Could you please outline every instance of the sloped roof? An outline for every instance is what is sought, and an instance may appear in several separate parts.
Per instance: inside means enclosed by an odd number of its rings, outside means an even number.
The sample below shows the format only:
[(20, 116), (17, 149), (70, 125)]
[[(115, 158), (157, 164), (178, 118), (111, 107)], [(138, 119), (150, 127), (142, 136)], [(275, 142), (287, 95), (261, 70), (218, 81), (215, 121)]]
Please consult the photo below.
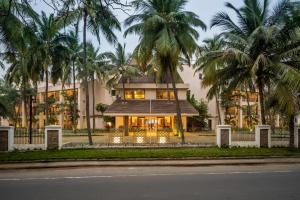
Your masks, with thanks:
[[(158, 83), (156, 79), (155, 75), (150, 75), (146, 76), (136, 76), (124, 77), (124, 82), (127, 83)], [(162, 83), (171, 83), (171, 78), (166, 76), (162, 78), (163, 79), (159, 81)], [(183, 83), (183, 82), (182, 78), (178, 74), (176, 78), (176, 83)], [(123, 76), (119, 81), (118, 83), (121, 84), (123, 80)]]
[[(124, 115), (154, 115), (167, 114), (176, 115), (176, 103), (174, 100), (170, 101), (166, 100), (129, 100), (125, 101), (120, 99), (118, 99), (110, 106), (109, 107), (104, 114), (105, 115), (109, 116)], [(196, 116), (199, 113), (197, 111), (188, 101), (184, 100), (179, 100), (180, 104), (181, 112), (184, 115)]]

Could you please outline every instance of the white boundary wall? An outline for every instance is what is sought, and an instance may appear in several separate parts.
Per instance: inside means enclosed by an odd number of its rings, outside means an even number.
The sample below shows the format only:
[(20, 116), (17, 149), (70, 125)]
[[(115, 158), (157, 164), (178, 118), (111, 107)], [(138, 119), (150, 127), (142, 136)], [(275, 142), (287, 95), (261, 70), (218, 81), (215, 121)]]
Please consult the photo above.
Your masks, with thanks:
[(251, 147), (260, 148), (260, 131), (263, 129), (267, 129), (268, 131), (268, 148), (271, 148), (271, 127), (268, 125), (258, 125), (256, 126), (255, 127), (255, 141), (233, 141), (231, 142), (231, 146), (242, 147)]
[(300, 140), (299, 136), (300, 126), (295, 126), (294, 131), (294, 144), (295, 148), (300, 148), (299, 145), (299, 140)]
[(12, 126), (0, 126), (0, 130), (3, 131), (7, 131), (8, 133), (8, 151), (13, 151), (14, 149), (14, 127)]
[(52, 125), (54, 126), (46, 126), (45, 129), (45, 142), (44, 146), (45, 150), (47, 150), (48, 140), (48, 131), (58, 131), (58, 149), (60, 150), (62, 147), (62, 127), (60, 126), (56, 126)]
[(268, 148), (271, 148), (271, 126), (269, 125), (259, 125), (255, 126), (255, 140), (257, 144), (257, 147), (260, 148), (260, 138), (261, 130), (267, 129), (268, 131)]
[(231, 140), (232, 142), (231, 133), (231, 126), (229, 125), (217, 125), (217, 132), (216, 136), (217, 144), (218, 147), (221, 147), (221, 130), (229, 130), (229, 146), (231, 146)]

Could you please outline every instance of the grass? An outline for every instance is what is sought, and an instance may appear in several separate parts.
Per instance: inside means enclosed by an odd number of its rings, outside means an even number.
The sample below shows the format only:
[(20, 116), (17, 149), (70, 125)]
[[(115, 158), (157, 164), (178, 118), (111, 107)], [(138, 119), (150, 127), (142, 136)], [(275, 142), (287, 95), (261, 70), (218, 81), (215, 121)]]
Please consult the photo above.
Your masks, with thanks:
[(267, 149), (245, 148), (230, 148), (220, 149), (215, 147), (213, 148), (173, 148), (151, 149), (80, 149), (53, 151), (38, 151), (20, 152), (0, 153), (0, 162), (34, 161), (60, 161), (68, 159), (74, 160), (83, 159), (125, 159), (148, 158), (156, 158), (160, 159), (169, 158), (191, 158), (195, 157), (202, 158), (233, 157), (262, 157), (283, 156), (287, 157), (294, 156), (300, 156), (300, 149), (277, 148)]

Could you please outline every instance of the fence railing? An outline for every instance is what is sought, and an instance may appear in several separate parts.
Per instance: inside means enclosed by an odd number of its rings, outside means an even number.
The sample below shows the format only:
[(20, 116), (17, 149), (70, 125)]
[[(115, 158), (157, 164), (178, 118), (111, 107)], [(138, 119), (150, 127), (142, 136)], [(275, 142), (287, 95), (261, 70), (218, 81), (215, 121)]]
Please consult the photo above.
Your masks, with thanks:
[(237, 130), (233, 129), (232, 132), (232, 141), (244, 141), (246, 142), (251, 141), (255, 141), (255, 132), (250, 130)]
[(32, 132), (30, 132), (30, 130), (26, 128), (16, 128), (14, 134), (14, 144), (44, 144), (45, 140), (45, 129), (32, 129)]

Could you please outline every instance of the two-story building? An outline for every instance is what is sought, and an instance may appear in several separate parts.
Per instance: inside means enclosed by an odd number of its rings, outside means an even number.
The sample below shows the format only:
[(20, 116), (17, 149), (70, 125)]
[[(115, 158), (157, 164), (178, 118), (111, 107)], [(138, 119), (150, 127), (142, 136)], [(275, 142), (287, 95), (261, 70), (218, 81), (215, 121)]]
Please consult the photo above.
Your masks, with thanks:
[[(165, 129), (173, 130), (174, 134), (176, 131), (176, 102), (174, 96), (174, 92), (171, 84), (163, 83), (156, 83), (155, 76), (148, 77), (144, 76), (142, 77), (130, 77), (125, 79), (121, 79), (117, 85), (115, 85), (115, 89), (117, 98), (110, 106), (105, 113), (106, 116), (111, 116), (115, 117), (115, 127), (123, 129), (126, 135), (130, 135), (135, 129), (141, 129), (146, 131), (148, 135), (155, 136), (156, 130)], [(182, 117), (183, 128), (186, 130), (187, 126), (187, 116), (196, 116), (199, 114), (195, 109), (187, 100), (187, 90), (189, 89), (189, 85), (184, 83), (180, 79), (176, 84)]]

